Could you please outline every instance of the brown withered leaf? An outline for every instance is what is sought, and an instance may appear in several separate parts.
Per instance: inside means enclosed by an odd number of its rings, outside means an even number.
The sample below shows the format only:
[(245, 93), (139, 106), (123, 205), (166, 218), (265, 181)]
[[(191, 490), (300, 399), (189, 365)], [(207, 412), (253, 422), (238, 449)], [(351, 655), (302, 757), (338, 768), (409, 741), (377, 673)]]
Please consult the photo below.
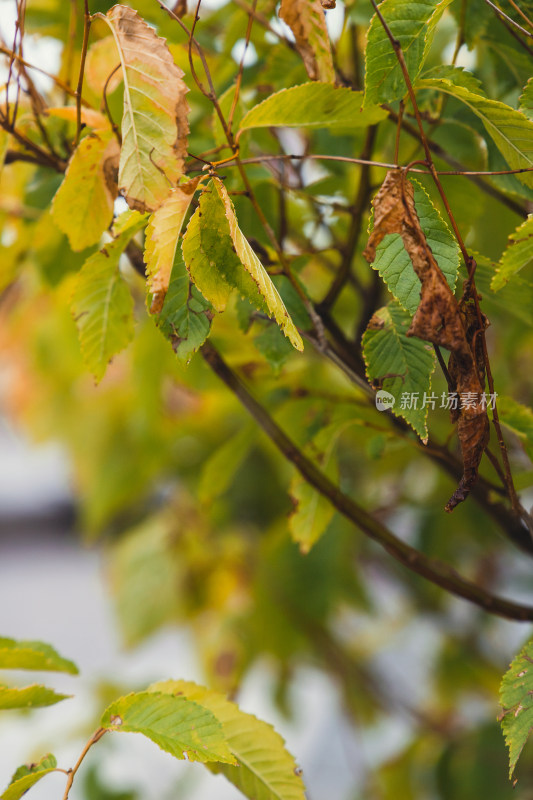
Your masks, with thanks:
[(279, 16), (291, 29), (296, 41), (296, 46), (301, 56), (310, 79), (328, 82), (335, 82), (335, 74), (328, 31), (327, 29), (323, 6), (319, 0), (281, 0)]
[(413, 187), (401, 170), (391, 170), (387, 175), (373, 202), (375, 214), (374, 227), (364, 253), (370, 264), (375, 260), (376, 248), (387, 234), (398, 233), (401, 237), (414, 269), (421, 283), (421, 298), (406, 336), (415, 336), (450, 351), (449, 372), (453, 389), (463, 401), (457, 411), (452, 412), (452, 421), (456, 422), (463, 460), (463, 475), (457, 489), (445, 508), (450, 511), (466, 498), (477, 477), (479, 464), (489, 438), (489, 422), (483, 398), (484, 384), (484, 367), (481, 332), (488, 324), (485, 317), (479, 322), (470, 282), (466, 280), (462, 300), (458, 303), (435, 259), (420, 225), (414, 202)]

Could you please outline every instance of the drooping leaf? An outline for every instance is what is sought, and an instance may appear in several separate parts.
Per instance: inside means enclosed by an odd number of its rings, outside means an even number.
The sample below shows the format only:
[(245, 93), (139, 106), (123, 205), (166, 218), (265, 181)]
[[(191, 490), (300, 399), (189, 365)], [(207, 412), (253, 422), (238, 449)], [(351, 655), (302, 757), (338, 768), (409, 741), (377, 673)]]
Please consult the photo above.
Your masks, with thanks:
[[(416, 79), (426, 59), (436, 26), (446, 8), (452, 0), (418, 0), (414, 2), (407, 0), (385, 0), (379, 6), (379, 10), (387, 23), (394, 38), (400, 42), (411, 81)], [(385, 30), (377, 15), (373, 16), (367, 35), (365, 91), (364, 105), (393, 101), (403, 97), (407, 91), (405, 81), (397, 57)]]
[[(529, 169), (533, 167), (533, 122), (526, 117), (520, 112), (501, 102), (484, 97), (454, 83), (447, 79), (425, 79), (418, 81), (418, 88), (433, 88), (450, 95), (464, 103), (482, 122), (486, 130), (511, 169)], [(525, 185), (533, 188), (533, 172), (517, 173), (517, 178)]]
[(190, 761), (218, 761), (231, 764), (236, 762), (228, 748), (222, 727), (216, 716), (205, 707), (183, 697), (175, 697), (170, 694), (149, 691), (129, 694), (113, 702), (105, 711), (101, 720), (101, 726), (111, 731), (140, 733), (152, 740), (162, 749), (179, 759), (186, 758)]
[(165, 337), (170, 341), (177, 356), (182, 363), (188, 363), (194, 353), (198, 350), (208, 337), (210, 331), (213, 312), (211, 305), (191, 282), (183, 260), (181, 247), (176, 252), (168, 289), (161, 312), (157, 318), (157, 325)]
[(521, 440), (530, 458), (533, 460), (533, 410), (510, 397), (503, 396), (498, 398), (498, 412), (502, 423), (516, 434)]
[(509, 238), (508, 245), (500, 258), (500, 262), (491, 284), (492, 291), (498, 291), (507, 284), (511, 277), (528, 265), (533, 261), (533, 215), (530, 215), (527, 220), (523, 222)]
[(214, 772), (221, 773), (247, 797), (256, 800), (305, 800), (305, 789), (300, 774), (292, 757), (286, 749), (283, 739), (270, 725), (240, 710), (236, 704), (229, 701), (223, 695), (187, 681), (164, 681), (150, 686), (150, 691), (164, 692), (183, 697), (200, 704), (211, 711), (220, 720), (228, 746), (236, 762), (235, 766), (228, 764), (208, 764), (209, 768)]
[(199, 176), (172, 189), (168, 196), (157, 210), (153, 213), (147, 226), (144, 257), (147, 271), (147, 287), (153, 296), (150, 310), (151, 314), (161, 311), (169, 284), (179, 239), (186, 214), (200, 180)]
[(324, 10), (319, 0), (282, 0), (279, 11), (279, 17), (292, 29), (296, 42), (296, 46), (301, 56), (310, 79), (331, 82), (335, 82), (335, 74), (328, 31), (325, 19)]
[(278, 374), (293, 351), (293, 349), (288, 339), (282, 335), (279, 328), (273, 322), (267, 322), (263, 327), (262, 332), (254, 337), (254, 345), (267, 361), (275, 374)]
[(0, 638), (0, 669), (24, 669), (42, 671), (52, 671), (65, 672), (71, 674), (78, 674), (78, 669), (73, 662), (60, 656), (51, 645), (37, 641), (19, 641), (8, 638)]
[(117, 195), (117, 174), (119, 154), (119, 146), (111, 132), (89, 135), (82, 139), (71, 159), (64, 179), (54, 198), (52, 206), (52, 214), (54, 221), (61, 231), (67, 235), (72, 249), (78, 251), (98, 242), (112, 221), (113, 215), (114, 201)]
[(393, 302), (377, 311), (372, 318), (363, 337), (363, 353), (367, 369), (368, 378), (377, 389), (388, 393), (393, 399), (390, 409), (396, 416), (403, 417), (421, 438), (425, 442), (428, 436), (427, 424), (428, 404), (424, 404), (424, 395), (430, 397), (431, 377), (435, 367), (435, 358), (432, 351), (419, 339), (406, 336), (412, 321), (410, 315)]
[(231, 484), (236, 473), (249, 451), (252, 441), (251, 432), (248, 427), (244, 427), (240, 432), (230, 438), (220, 447), (213, 452), (203, 467), (198, 488), (198, 496), (202, 505), (207, 505), (226, 491)]
[(183, 80), (183, 72), (175, 65), (165, 41), (129, 6), (116, 5), (105, 15), (97, 15), (109, 24), (118, 49), (124, 82), (124, 109), (122, 121), (122, 145), (119, 169), (119, 186), (131, 207), (141, 211), (154, 211), (168, 195), (170, 187), (175, 184), (182, 173), (187, 144), (188, 125), (187, 116), (189, 108), (185, 96), (188, 90)]
[[(413, 315), (416, 311), (420, 302), (421, 283), (413, 268), (411, 258), (404, 245), (401, 235), (398, 233), (386, 234), (376, 249), (376, 255), (372, 267), (377, 270), (391, 292), (403, 308)], [(415, 207), (420, 221), (420, 225), (437, 263), (453, 293), (459, 268), (459, 247), (448, 226), (432, 203), (430, 198), (421, 184), (416, 181), (411, 181), (414, 191)]]
[(346, 88), (338, 88), (329, 83), (311, 82), (279, 91), (269, 97), (250, 110), (241, 121), (240, 129), (245, 130), (250, 128), (283, 126), (290, 127), (340, 127), (344, 128), (365, 127), (378, 123), (388, 115), (379, 105), (362, 109), (363, 93)]
[(42, 707), (52, 705), (72, 696), (57, 693), (53, 690), (40, 685), (34, 684), (23, 688), (11, 687), (0, 685), (0, 710), (34, 707)]
[(253, 250), (239, 228), (232, 203), (221, 180), (215, 177), (210, 183), (206, 192), (202, 194), (198, 208), (189, 223), (182, 245), (184, 260), (192, 279), (202, 293), (218, 311), (223, 311), (234, 288), (257, 309), (274, 317), (281, 329), (297, 349), (304, 349), (301, 339), (273, 283)]
[(259, 293), (265, 304), (269, 313), (275, 320), (285, 335), (296, 349), (303, 350), (303, 345), (300, 335), (288, 313), (274, 284), (238, 225), (234, 207), (224, 184), (219, 178), (213, 178), (213, 184), (223, 204), (232, 244), (242, 264), (256, 285)]
[(503, 677), (500, 689), (500, 703), (502, 707), (502, 714), (500, 718), (502, 728), (509, 751), (509, 774), (511, 779), (523, 748), (533, 729), (533, 641), (530, 641), (518, 654)]
[(525, 87), (519, 100), (519, 109), (529, 120), (533, 121), (533, 78), (530, 78)]
[(369, 263), (375, 259), (376, 250), (387, 234), (399, 233), (416, 273), (421, 282), (420, 301), (406, 336), (414, 336), (450, 351), (448, 370), (460, 399), (467, 393), (470, 403), (463, 403), (456, 409), (452, 409), (452, 421), (458, 423), (457, 429), (463, 458), (463, 475), (458, 487), (446, 505), (446, 510), (450, 512), (467, 497), (477, 478), (479, 464), (489, 439), (489, 424), (484, 394), (485, 366), (481, 335), (488, 324), (486, 317), (477, 313), (473, 288), (471, 282), (465, 280), (461, 300), (457, 301), (440, 268), (422, 230), (415, 206), (413, 187), (400, 170), (390, 170), (372, 203), (374, 210), (374, 226), (364, 253)]
[(23, 765), (16, 770), (9, 785), (0, 798), (0, 800), (19, 800), (32, 786), (49, 773), (56, 771), (57, 761), (53, 755), (49, 754), (40, 759), (37, 763), (29, 765)]
[(86, 261), (78, 275), (72, 303), (72, 312), (76, 321), (83, 358), (94, 376), (96, 381), (100, 381), (111, 358), (127, 346), (133, 336), (133, 301), (128, 287), (121, 275), (119, 267), (120, 257), (134, 234), (143, 227), (146, 221), (146, 216), (136, 212), (127, 212), (118, 219), (114, 229), (116, 237)]

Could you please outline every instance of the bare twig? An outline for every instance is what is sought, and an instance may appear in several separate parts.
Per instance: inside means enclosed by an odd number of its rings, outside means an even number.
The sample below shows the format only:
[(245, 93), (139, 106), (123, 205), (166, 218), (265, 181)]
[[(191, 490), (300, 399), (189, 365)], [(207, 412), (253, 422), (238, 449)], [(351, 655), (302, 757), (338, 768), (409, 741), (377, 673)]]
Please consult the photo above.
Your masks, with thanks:
[(76, 147), (80, 138), (82, 126), (81, 119), (82, 95), (83, 84), (85, 68), (85, 64), (87, 53), (91, 22), (91, 16), (89, 11), (88, 0), (84, 0), (84, 20), (83, 39), (80, 60), (80, 64), (78, 81), (76, 89), (76, 125), (77, 123), (75, 142)]
[(63, 800), (68, 800), (69, 793), (73, 783), (76, 773), (91, 747), (100, 740), (107, 731), (105, 728), (99, 728), (90, 738), (84, 747), (75, 765), (67, 774), (68, 776), (65, 791), (63, 796)]

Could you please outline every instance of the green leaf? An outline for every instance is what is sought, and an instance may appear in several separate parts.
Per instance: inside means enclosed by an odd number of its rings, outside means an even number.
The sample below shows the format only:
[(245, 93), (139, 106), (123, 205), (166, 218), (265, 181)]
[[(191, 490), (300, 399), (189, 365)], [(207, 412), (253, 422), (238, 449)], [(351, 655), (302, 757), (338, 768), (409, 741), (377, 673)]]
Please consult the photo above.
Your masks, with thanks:
[(21, 688), (11, 687), (0, 685), (0, 710), (34, 707), (40, 707), (49, 706), (71, 697), (71, 695), (58, 694), (53, 690), (40, 685), (35, 684)]
[(498, 405), (498, 412), (502, 423), (511, 430), (523, 441), (525, 449), (533, 461), (533, 410), (509, 397), (503, 396), (497, 399)]
[(250, 450), (252, 439), (250, 427), (244, 427), (239, 433), (229, 439), (220, 447), (213, 452), (204, 465), (200, 477), (198, 489), (198, 497), (203, 506), (209, 504), (215, 499), (224, 493), (230, 486), (239, 468)]
[(155, 210), (166, 197), (183, 172), (183, 165), (186, 154), (188, 127), (187, 116), (189, 109), (185, 96), (188, 90), (183, 80), (183, 72), (175, 65), (165, 41), (130, 7), (115, 4), (105, 15), (98, 14), (111, 28), (119, 53), (124, 83), (124, 106), (122, 122), (122, 145), (119, 168), (119, 186), (131, 207), (141, 211)]
[[(428, 408), (423, 404), (424, 394), (430, 396), (431, 378), (435, 365), (435, 357), (429, 345), (415, 337), (407, 337), (406, 333), (411, 323), (411, 316), (393, 302), (375, 313), (363, 337), (363, 352), (369, 380), (393, 396), (394, 404), (390, 409), (396, 416), (403, 417), (425, 443), (428, 437), (427, 420)], [(417, 399), (416, 408), (408, 406), (415, 404), (410, 402), (412, 394)]]
[(294, 350), (288, 340), (282, 335), (278, 327), (271, 322), (267, 322), (260, 334), (254, 337), (254, 345), (268, 362), (274, 373), (278, 374), (288, 358)]
[[(400, 233), (386, 235), (376, 249), (376, 256), (372, 268), (377, 270), (391, 292), (403, 308), (413, 315), (418, 307), (420, 300), (421, 283), (413, 268), (411, 260), (405, 248)], [(432, 203), (430, 197), (420, 183), (412, 181), (415, 205), (422, 229), (433, 254), (450, 287), (454, 292), (459, 266), (459, 248), (448, 226)]]
[(272, 281), (239, 228), (232, 203), (221, 181), (217, 178), (212, 180), (200, 199), (199, 207), (190, 221), (182, 245), (184, 260), (190, 275), (197, 287), (218, 311), (223, 311), (234, 288), (257, 309), (274, 317), (287, 337), (297, 349), (304, 349), (301, 339)]
[(151, 215), (146, 231), (146, 236), (144, 256), (147, 272), (147, 287), (153, 296), (150, 311), (155, 313), (161, 310), (169, 284), (183, 223), (197, 187), (201, 179), (196, 178), (172, 189), (169, 195), (157, 210)]
[(240, 131), (252, 128), (281, 126), (288, 127), (340, 127), (347, 128), (366, 127), (377, 123), (386, 118), (387, 112), (377, 106), (362, 109), (363, 93), (344, 88), (338, 88), (328, 83), (311, 82), (277, 92), (254, 107), (241, 120)]
[(296, 41), (296, 46), (301, 56), (310, 79), (331, 82), (335, 82), (335, 73), (328, 31), (325, 18), (324, 10), (319, 0), (281, 0), (279, 15), (291, 29)]
[(170, 282), (161, 311), (157, 318), (157, 325), (165, 337), (169, 339), (178, 358), (183, 363), (188, 363), (193, 355), (209, 337), (213, 312), (210, 304), (191, 282), (183, 260), (181, 249), (176, 252)]
[(506, 285), (510, 278), (533, 261), (533, 215), (530, 215), (527, 220), (523, 222), (509, 238), (508, 245), (501, 257), (500, 262), (491, 284), (491, 289), (496, 292)]
[(18, 800), (36, 783), (47, 774), (56, 771), (57, 761), (53, 755), (49, 754), (40, 759), (38, 763), (28, 766), (24, 765), (18, 768), (12, 778), (11, 782), (0, 798), (0, 800)]
[(498, 267), (491, 260), (480, 254), (473, 251), (471, 253), (477, 263), (476, 274), (476, 285), (483, 298), (483, 302), (512, 317), (517, 318), (527, 325), (533, 327), (533, 284), (516, 275), (499, 292), (495, 292), (490, 288)]
[(149, 691), (165, 692), (185, 697), (190, 701), (194, 701), (211, 710), (221, 722), (226, 740), (236, 762), (235, 766), (224, 764), (208, 765), (212, 771), (224, 774), (245, 796), (254, 800), (305, 800), (305, 788), (293, 758), (286, 749), (282, 738), (270, 725), (240, 710), (237, 705), (226, 699), (223, 695), (187, 681), (165, 681), (153, 685)]
[(303, 351), (303, 342), (274, 284), (254, 251), (239, 227), (233, 204), (222, 181), (218, 178), (213, 178), (213, 184), (223, 204), (233, 247), (242, 264), (256, 285), (259, 293), (270, 314), (275, 320), (285, 335), (296, 349)]
[[(387, 23), (394, 38), (400, 42), (411, 81), (415, 81), (427, 56), (437, 23), (451, 0), (418, 0), (414, 2), (407, 0), (385, 0), (379, 6), (379, 10)], [(403, 97), (407, 91), (405, 81), (397, 57), (386, 32), (377, 15), (373, 16), (367, 35), (365, 91), (364, 106), (392, 101)]]
[(0, 638), (0, 669), (19, 669), (43, 671), (52, 671), (65, 672), (71, 674), (78, 674), (78, 669), (73, 662), (60, 656), (51, 645), (38, 641), (19, 641), (8, 638)]
[(78, 276), (73, 296), (72, 310), (77, 326), (83, 358), (98, 383), (101, 380), (112, 357), (126, 347), (133, 337), (133, 302), (129, 288), (121, 276), (119, 265), (120, 257), (134, 234), (145, 225), (146, 216), (135, 212), (125, 212), (117, 222), (114, 231), (118, 236), (86, 260)]
[(101, 720), (101, 726), (107, 730), (140, 733), (152, 740), (162, 749), (179, 759), (186, 758), (190, 761), (219, 761), (230, 764), (236, 763), (226, 742), (221, 724), (214, 714), (206, 708), (183, 697), (177, 697), (159, 692), (150, 691), (130, 694), (117, 700), (106, 709)]
[(502, 707), (502, 714), (500, 718), (502, 728), (509, 751), (509, 776), (512, 778), (519, 756), (533, 728), (533, 639), (520, 652), (511, 664), (509, 669), (503, 677), (500, 689), (500, 703)]
[(63, 181), (53, 200), (52, 213), (54, 221), (60, 230), (68, 236), (71, 247), (74, 251), (79, 251), (98, 242), (103, 232), (107, 230), (113, 218), (114, 201), (117, 195), (116, 176), (119, 154), (119, 147), (112, 133), (99, 132), (86, 136), (79, 144), (71, 159)]
[(533, 121), (533, 78), (530, 78), (525, 87), (519, 100), (519, 109), (529, 120)]
[(470, 72), (464, 68), (446, 64), (442, 64), (431, 68), (423, 72), (421, 76), (422, 79), (445, 79), (456, 85), (461, 86), (474, 93), (481, 95), (485, 94), (483, 90), (481, 81)]
[[(501, 102), (489, 99), (457, 85), (446, 79), (426, 79), (418, 81), (417, 88), (433, 88), (450, 95), (464, 103), (482, 122), (486, 130), (511, 169), (528, 169), (533, 167), (533, 123), (520, 112)], [(533, 188), (533, 172), (518, 173), (517, 178), (525, 185)]]

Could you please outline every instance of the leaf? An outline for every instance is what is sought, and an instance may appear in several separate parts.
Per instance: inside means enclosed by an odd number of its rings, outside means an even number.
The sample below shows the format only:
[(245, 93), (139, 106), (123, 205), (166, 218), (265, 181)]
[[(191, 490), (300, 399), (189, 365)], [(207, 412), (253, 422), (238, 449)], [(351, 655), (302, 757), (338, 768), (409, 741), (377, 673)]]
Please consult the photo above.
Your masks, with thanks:
[(188, 125), (187, 116), (189, 109), (185, 96), (188, 90), (183, 80), (183, 72), (175, 65), (166, 43), (131, 7), (116, 5), (108, 11), (106, 16), (98, 14), (111, 28), (119, 53), (124, 82), (124, 108), (122, 122), (122, 145), (119, 169), (119, 186), (130, 206), (141, 211), (154, 211), (168, 195), (170, 189), (182, 174), (187, 148)]
[(226, 491), (230, 486), (239, 468), (250, 450), (252, 438), (249, 427), (244, 427), (240, 432), (230, 438), (210, 455), (203, 467), (200, 477), (198, 489), (198, 497), (202, 505), (207, 505)]
[(157, 319), (157, 325), (165, 337), (169, 339), (178, 358), (183, 363), (188, 363), (193, 355), (206, 340), (210, 332), (213, 313), (211, 305), (191, 282), (183, 260), (181, 249), (177, 251), (172, 271), (169, 288), (161, 311)]
[(498, 413), (502, 423), (516, 434), (521, 439), (530, 458), (533, 460), (533, 410), (509, 397), (503, 396), (498, 398)]
[(270, 725), (250, 714), (241, 711), (236, 704), (226, 699), (223, 695), (187, 681), (165, 681), (157, 683), (150, 687), (150, 691), (163, 692), (185, 697), (211, 710), (220, 721), (230, 750), (236, 761), (236, 766), (224, 764), (208, 765), (212, 771), (223, 774), (247, 797), (256, 800), (305, 800), (305, 789), (300, 774), (292, 757), (286, 749), (283, 739)]
[[(416, 311), (420, 301), (421, 283), (413, 268), (412, 262), (399, 233), (387, 234), (376, 248), (376, 256), (371, 268), (377, 270), (391, 292), (403, 308), (413, 315)], [(415, 206), (423, 233), (439, 267), (453, 293), (459, 268), (459, 248), (450, 230), (421, 184), (416, 181), (410, 181), (413, 186)]]
[(274, 318), (285, 335), (296, 349), (303, 351), (303, 345), (300, 335), (291, 319), (275, 286), (257, 256), (239, 227), (233, 204), (222, 181), (218, 178), (214, 178), (213, 183), (223, 204), (233, 246), (241, 262), (252, 278), (270, 314)]
[(53, 690), (40, 685), (35, 684), (21, 688), (11, 687), (0, 685), (0, 710), (34, 707), (40, 707), (49, 706), (68, 698), (72, 696), (57, 693)]
[(77, 277), (71, 309), (77, 325), (83, 358), (94, 376), (96, 381), (100, 381), (111, 358), (127, 346), (133, 336), (133, 301), (128, 287), (120, 274), (119, 263), (120, 257), (134, 234), (144, 226), (147, 218), (137, 212), (126, 212), (117, 221), (114, 230), (116, 237), (86, 261)]
[(480, 95), (484, 95), (481, 81), (465, 68), (446, 64), (442, 64), (433, 67), (423, 72), (421, 76), (422, 79), (446, 79), (456, 85), (462, 86), (472, 92)]
[(375, 259), (377, 249), (387, 234), (399, 233), (415, 271), (421, 282), (420, 302), (405, 336), (414, 336), (450, 351), (448, 370), (459, 399), (467, 394), (469, 402), (461, 403), (458, 410), (452, 411), (452, 422), (458, 422), (458, 432), (463, 459), (463, 475), (457, 489), (445, 508), (449, 512), (465, 499), (477, 478), (479, 463), (489, 439), (489, 425), (484, 394), (485, 367), (481, 336), (477, 335), (489, 324), (484, 316), (478, 319), (472, 287), (469, 281), (464, 282), (463, 296), (458, 303), (438, 265), (426, 239), (416, 212), (413, 186), (398, 169), (389, 172), (372, 203), (374, 210), (374, 226), (364, 253), (369, 263)]
[(307, 554), (314, 545), (326, 531), (335, 513), (335, 509), (328, 500), (299, 475), (295, 475), (290, 483), (289, 492), (294, 508), (289, 517), (289, 528), (292, 538), (299, 546), (300, 552)]
[(502, 728), (509, 751), (509, 776), (512, 778), (518, 759), (527, 740), (533, 728), (533, 641), (530, 641), (518, 654), (503, 677), (500, 689), (500, 702), (502, 709), (500, 720)]
[[(487, 98), (456, 85), (447, 79), (425, 79), (418, 81), (417, 88), (433, 88), (450, 95), (464, 103), (481, 121), (502, 155), (511, 169), (528, 169), (533, 167), (533, 122), (528, 119), (520, 112), (501, 102)], [(517, 178), (525, 185), (533, 188), (533, 172), (518, 173)]]
[(140, 733), (153, 741), (162, 749), (179, 759), (186, 758), (190, 761), (219, 761), (231, 764), (235, 762), (226, 742), (221, 724), (214, 714), (206, 708), (183, 697), (177, 697), (159, 692), (150, 691), (130, 694), (117, 700), (106, 709), (101, 720), (101, 726), (107, 730)]
[(312, 82), (279, 91), (264, 100), (249, 111), (241, 120), (240, 131), (252, 128), (281, 126), (288, 127), (315, 127), (319, 128), (340, 126), (344, 128), (366, 127), (377, 123), (386, 118), (387, 112), (377, 106), (362, 109), (363, 93), (346, 88), (338, 88), (329, 83)]
[[(363, 354), (367, 369), (367, 375), (373, 386), (392, 395), (395, 403), (389, 408), (395, 416), (403, 417), (425, 443), (428, 437), (427, 422), (428, 407), (423, 407), (424, 393), (429, 397), (431, 385), (431, 376), (435, 367), (435, 357), (425, 344), (417, 338), (408, 338), (407, 333), (412, 320), (410, 316), (394, 302), (376, 312), (372, 318), (363, 336)], [(409, 407), (412, 403), (402, 402), (402, 396), (416, 395), (416, 407)]]
[(278, 374), (293, 351), (291, 344), (281, 333), (278, 327), (273, 322), (267, 322), (263, 327), (262, 333), (254, 337), (254, 344), (257, 349), (264, 357), (268, 362), (274, 373)]
[(107, 92), (108, 96), (118, 87), (122, 80), (122, 74), (121, 63), (115, 47), (113, 36), (109, 35), (94, 42), (88, 49), (85, 66), (84, 79), (89, 87), (96, 95), (101, 96), (107, 81)]
[(167, 197), (161, 205), (152, 215), (147, 226), (144, 257), (147, 273), (147, 286), (153, 296), (150, 310), (152, 314), (161, 311), (169, 284), (172, 269), (185, 216), (201, 179), (197, 177), (172, 189)]
[(38, 641), (19, 641), (8, 638), (0, 638), (0, 669), (24, 669), (42, 671), (52, 671), (65, 672), (71, 674), (78, 674), (78, 669), (73, 662), (60, 656), (51, 645)]
[(1, 796), (0, 800), (18, 800), (35, 784), (46, 775), (52, 772), (56, 771), (57, 761), (53, 755), (49, 754), (40, 759), (38, 763), (32, 764), (28, 766), (24, 765), (18, 768), (13, 776), (10, 784)]
[(525, 87), (519, 99), (519, 109), (529, 120), (533, 121), (533, 78), (530, 78)]
[(507, 247), (500, 258), (500, 262), (491, 284), (491, 290), (497, 291), (504, 287), (508, 282), (510, 278), (533, 261), (533, 215), (530, 215), (527, 220), (523, 222), (509, 238)]
[(533, 327), (533, 284), (515, 275), (512, 280), (496, 293), (491, 288), (491, 283), (495, 276), (497, 267), (490, 259), (476, 252), (471, 252), (477, 264), (476, 273), (476, 285), (483, 298), (484, 305), (488, 305), (496, 308), (498, 312), (502, 311), (511, 316), (519, 319), (527, 325)]
[[(414, 3), (409, 0), (385, 0), (379, 6), (379, 10), (387, 23), (395, 40), (400, 42), (411, 81), (415, 81), (426, 59), (433, 37), (436, 25), (451, 0), (418, 0)], [(376, 13), (368, 29), (365, 59), (366, 63), (365, 92), (364, 106), (392, 101), (403, 97), (407, 91), (405, 81), (397, 57), (386, 32)]]
[(119, 154), (119, 148), (116, 140), (111, 132), (89, 135), (82, 139), (71, 159), (64, 179), (54, 198), (52, 206), (52, 216), (59, 229), (68, 236), (71, 247), (74, 251), (79, 251), (98, 242), (102, 234), (109, 226), (113, 218), (114, 201), (117, 195), (117, 174)]
[(334, 83), (335, 79), (335, 74), (328, 31), (323, 8), (319, 0), (281, 0), (279, 16), (291, 29), (296, 41), (296, 46), (301, 56), (310, 79)]
[[(80, 117), (82, 124), (92, 127), (97, 132), (111, 132), (111, 126), (108, 118), (100, 112), (94, 109), (82, 106)], [(69, 121), (73, 123), (77, 123), (77, 110), (76, 106), (65, 106), (61, 107), (46, 107), (46, 116), (52, 116)]]
[(285, 334), (297, 349), (304, 349), (301, 339), (272, 281), (239, 228), (232, 203), (221, 181), (217, 178), (211, 181), (206, 192), (201, 195), (198, 209), (190, 220), (182, 245), (184, 260), (192, 280), (217, 311), (223, 311), (234, 288), (256, 308), (264, 313), (270, 313), (276, 320)]

